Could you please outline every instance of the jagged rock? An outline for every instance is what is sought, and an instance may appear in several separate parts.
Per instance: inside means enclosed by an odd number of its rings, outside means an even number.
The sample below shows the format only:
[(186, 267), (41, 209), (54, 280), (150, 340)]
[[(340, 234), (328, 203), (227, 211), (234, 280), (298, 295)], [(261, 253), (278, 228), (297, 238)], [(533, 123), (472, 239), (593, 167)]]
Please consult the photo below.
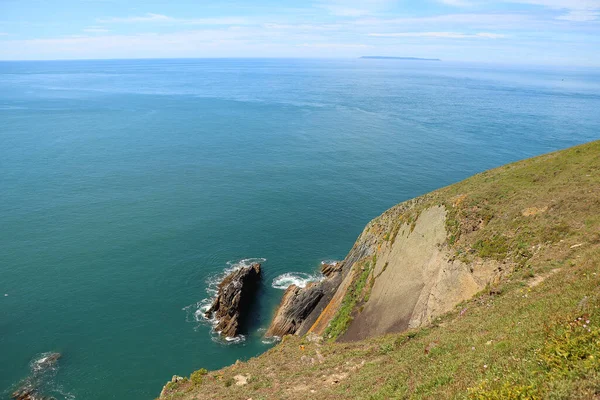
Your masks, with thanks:
[(233, 337), (239, 333), (240, 327), (240, 316), (245, 311), (244, 308), (252, 301), (252, 297), (257, 288), (261, 272), (261, 264), (255, 263), (248, 267), (243, 267), (236, 270), (224, 278), (218, 287), (218, 293), (210, 308), (206, 311), (205, 316), (208, 318), (215, 318), (218, 322), (215, 328), (222, 336)]
[(164, 398), (166, 397), (169, 391), (170, 386), (173, 382), (175, 384), (186, 380), (186, 378), (180, 376), (174, 375), (173, 375), (170, 381), (165, 384), (162, 389), (160, 394), (159, 399)]
[(27, 383), (12, 393), (11, 398), (15, 400), (51, 400), (52, 398), (40, 395), (37, 388), (31, 383)]
[(17, 400), (51, 400), (51, 398), (39, 395), (36, 389), (32, 387), (23, 387), (16, 391), (12, 395), (12, 399)]
[(330, 263), (322, 263), (320, 268), (321, 272), (324, 276), (329, 277), (336, 273), (341, 271), (342, 264), (339, 262), (334, 262)]
[(32, 375), (30, 376), (22, 382), (20, 387), (11, 394), (11, 398), (15, 400), (49, 400), (52, 398), (44, 396), (39, 393), (39, 388), (40, 382), (46, 371), (54, 367), (61, 357), (61, 353), (47, 353), (42, 357), (31, 364)]
[(316, 282), (308, 285), (303, 289), (293, 285), (288, 288), (284, 294), (282, 301), (270, 326), (266, 333), (266, 337), (275, 336), (280, 336), (296, 333), (301, 324), (313, 310), (324, 294), (321, 282)]

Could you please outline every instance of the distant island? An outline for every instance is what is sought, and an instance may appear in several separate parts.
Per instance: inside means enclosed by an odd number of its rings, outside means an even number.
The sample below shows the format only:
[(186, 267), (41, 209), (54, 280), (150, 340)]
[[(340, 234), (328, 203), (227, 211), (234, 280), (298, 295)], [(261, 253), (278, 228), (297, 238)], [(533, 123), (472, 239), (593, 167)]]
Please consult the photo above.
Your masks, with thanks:
[(441, 59), (420, 58), (414, 57), (401, 57), (381, 56), (362, 56), (361, 59), (381, 59), (400, 60), (421, 61), (441, 61)]

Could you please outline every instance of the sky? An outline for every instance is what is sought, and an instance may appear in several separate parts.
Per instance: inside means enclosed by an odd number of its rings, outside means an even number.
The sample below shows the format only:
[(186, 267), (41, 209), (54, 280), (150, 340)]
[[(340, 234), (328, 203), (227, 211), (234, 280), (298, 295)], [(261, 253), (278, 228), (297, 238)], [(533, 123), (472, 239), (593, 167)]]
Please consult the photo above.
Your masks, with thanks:
[(168, 0), (0, 0), (0, 60), (61, 59), (249, 57), (350, 58), (368, 55), (440, 58), (444, 60), (505, 63), (600, 66), (600, 0), (428, 0), (414, 1), (392, 0), (253, 0)]

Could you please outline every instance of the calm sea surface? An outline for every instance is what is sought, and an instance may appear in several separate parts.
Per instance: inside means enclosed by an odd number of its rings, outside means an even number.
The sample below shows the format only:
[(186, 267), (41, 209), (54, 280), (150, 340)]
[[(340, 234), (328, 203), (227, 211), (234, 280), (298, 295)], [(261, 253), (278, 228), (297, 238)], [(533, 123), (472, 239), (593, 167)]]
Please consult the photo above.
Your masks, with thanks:
[[(367, 222), (394, 204), (505, 163), (600, 138), (600, 71), (588, 69), (552, 69), (388, 60), (229, 60), (1, 62), (0, 72), (0, 398), (6, 398), (19, 381), (31, 375), (33, 364), (47, 352), (61, 352), (59, 367), (39, 377), (46, 393), (60, 399), (152, 399), (173, 374), (186, 375), (201, 367), (213, 369), (257, 355), (270, 347), (260, 339), (287, 282), (299, 281), (316, 272), (322, 260), (343, 258)], [(260, 300), (244, 342), (220, 343), (196, 314), (222, 271), (248, 258), (266, 258)]]

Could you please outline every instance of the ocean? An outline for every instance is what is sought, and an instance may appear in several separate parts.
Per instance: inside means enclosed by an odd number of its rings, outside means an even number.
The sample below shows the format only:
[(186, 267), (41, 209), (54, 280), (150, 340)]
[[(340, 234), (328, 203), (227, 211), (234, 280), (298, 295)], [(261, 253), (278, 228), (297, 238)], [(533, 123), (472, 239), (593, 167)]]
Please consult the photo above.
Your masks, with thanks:
[[(186, 375), (199, 368), (214, 369), (258, 355), (273, 345), (261, 338), (287, 285), (317, 278), (321, 260), (342, 260), (367, 222), (395, 204), (499, 165), (600, 138), (600, 70), (587, 68), (527, 67), (441, 62), (354, 59), (338, 60), (265, 59), (181, 59), (149, 60), (0, 62), (0, 398), (6, 398), (25, 379), (35, 379), (45, 394), (60, 400), (153, 399), (173, 374)], [(263, 279), (252, 323), (243, 339), (220, 341), (200, 314), (224, 271), (256, 259), (263, 261)], [(33, 371), (49, 351), (62, 353), (57, 364), (41, 372)]]

